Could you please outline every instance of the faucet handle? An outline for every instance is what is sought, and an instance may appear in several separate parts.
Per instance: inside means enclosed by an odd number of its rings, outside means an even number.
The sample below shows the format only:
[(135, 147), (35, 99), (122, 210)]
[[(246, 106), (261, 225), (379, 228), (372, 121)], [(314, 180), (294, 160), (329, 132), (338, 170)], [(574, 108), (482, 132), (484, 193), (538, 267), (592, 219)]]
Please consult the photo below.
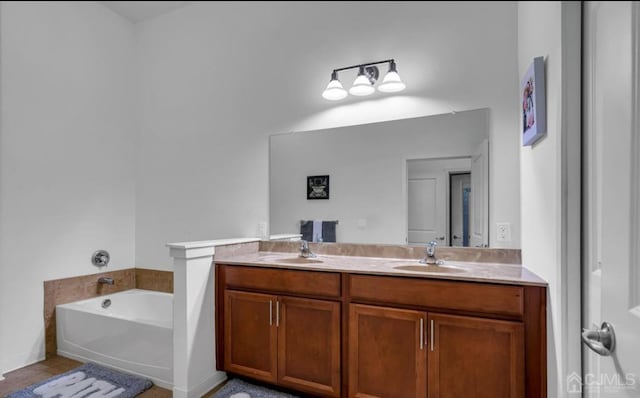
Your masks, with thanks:
[(302, 238), (301, 243), (300, 250), (308, 250), (308, 241), (307, 241), (303, 239)]
[(434, 239), (427, 244), (426, 252), (428, 256), (432, 256), (431, 257), (435, 255), (436, 247), (438, 244)]

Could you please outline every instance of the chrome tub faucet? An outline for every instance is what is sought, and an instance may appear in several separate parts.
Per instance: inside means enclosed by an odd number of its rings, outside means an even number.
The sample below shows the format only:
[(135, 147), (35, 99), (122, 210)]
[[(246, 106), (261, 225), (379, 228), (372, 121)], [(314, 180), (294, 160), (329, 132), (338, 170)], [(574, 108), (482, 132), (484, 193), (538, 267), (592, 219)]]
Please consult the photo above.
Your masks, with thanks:
[(101, 284), (114, 285), (114, 281), (113, 278), (107, 277), (101, 277), (98, 279), (98, 283)]

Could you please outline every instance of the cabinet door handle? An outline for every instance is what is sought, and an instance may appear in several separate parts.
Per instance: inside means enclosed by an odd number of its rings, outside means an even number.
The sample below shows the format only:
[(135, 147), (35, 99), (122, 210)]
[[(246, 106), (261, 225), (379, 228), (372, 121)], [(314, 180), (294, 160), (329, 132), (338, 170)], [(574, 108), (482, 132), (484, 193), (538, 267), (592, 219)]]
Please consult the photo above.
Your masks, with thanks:
[(430, 324), (430, 345), (431, 343), (430, 350), (433, 351), (434, 351), (434, 321), (435, 320), (431, 319)]
[(276, 327), (279, 327), (279, 323), (280, 311), (279, 312), (280, 305), (279, 301), (276, 301)]
[(420, 346), (420, 350), (422, 350), (424, 346), (424, 322), (423, 318), (420, 318), (420, 337), (419, 342)]
[(272, 300), (269, 300), (269, 325), (271, 326), (273, 323), (273, 304)]

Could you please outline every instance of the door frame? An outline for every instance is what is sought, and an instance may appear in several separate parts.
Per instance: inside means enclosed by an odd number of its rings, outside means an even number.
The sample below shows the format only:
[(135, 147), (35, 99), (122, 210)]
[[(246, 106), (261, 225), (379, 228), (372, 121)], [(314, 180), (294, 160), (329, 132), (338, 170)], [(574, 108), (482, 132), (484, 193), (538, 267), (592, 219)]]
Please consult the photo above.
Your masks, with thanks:
[[(471, 171), (466, 172), (464, 171), (448, 171), (447, 195), (447, 210), (448, 214), (447, 223), (448, 237), (449, 243), (451, 247), (453, 239), (452, 232), (452, 205), (451, 184), (451, 180), (453, 176), (460, 175), (467, 175), (471, 176)], [(470, 221), (471, 220), (467, 220), (468, 226)], [(467, 211), (470, 212), (470, 210)], [(464, 237), (463, 240), (464, 243)], [(469, 240), (469, 238), (466, 239)]]
[[(404, 157), (402, 160), (402, 204), (403, 208), (404, 240), (400, 244), (408, 245), (408, 217), (409, 213), (408, 204), (408, 162), (416, 160), (440, 160), (471, 159), (473, 155), (455, 155), (451, 156), (443, 156), (439, 157), (425, 156), (420, 156)], [(448, 168), (443, 170), (448, 174), (445, 180), (446, 197), (445, 204), (445, 210), (448, 216), (450, 213), (450, 185), (449, 175), (452, 173), (459, 173), (470, 172), (470, 170), (466, 171), (462, 168)], [(446, 217), (445, 226), (445, 242), (448, 241), (450, 226), (450, 217)]]
[[(582, 67), (582, 2), (562, 2), (561, 6), (562, 46), (562, 77), (561, 100), (563, 111), (561, 126), (561, 167), (560, 171), (561, 187), (566, 187), (566, 193), (561, 193), (561, 248), (559, 270), (561, 285), (562, 308), (558, 308), (562, 314), (561, 334), (564, 345), (556, 354), (562, 367), (558, 384), (563, 388), (559, 393), (566, 394), (567, 380), (574, 372), (582, 374), (582, 344), (580, 335), (582, 302), (581, 293), (582, 263), (582, 103)], [(553, 369), (554, 365), (547, 368)]]

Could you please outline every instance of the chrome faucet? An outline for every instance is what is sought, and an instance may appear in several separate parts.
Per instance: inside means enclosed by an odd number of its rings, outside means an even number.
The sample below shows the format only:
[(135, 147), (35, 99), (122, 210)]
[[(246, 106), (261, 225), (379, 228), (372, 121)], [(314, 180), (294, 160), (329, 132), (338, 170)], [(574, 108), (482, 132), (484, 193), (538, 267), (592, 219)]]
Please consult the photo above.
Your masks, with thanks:
[(300, 252), (299, 257), (306, 258), (312, 258), (317, 256), (309, 249), (308, 242), (305, 240), (301, 240)]
[(427, 244), (425, 255), (425, 258), (418, 261), (422, 264), (433, 265), (441, 265), (445, 262), (441, 260), (437, 260), (436, 255), (436, 251), (437, 243), (434, 239)]
[(98, 283), (101, 284), (103, 284), (114, 285), (114, 281), (113, 278), (107, 277), (101, 277), (98, 279)]

